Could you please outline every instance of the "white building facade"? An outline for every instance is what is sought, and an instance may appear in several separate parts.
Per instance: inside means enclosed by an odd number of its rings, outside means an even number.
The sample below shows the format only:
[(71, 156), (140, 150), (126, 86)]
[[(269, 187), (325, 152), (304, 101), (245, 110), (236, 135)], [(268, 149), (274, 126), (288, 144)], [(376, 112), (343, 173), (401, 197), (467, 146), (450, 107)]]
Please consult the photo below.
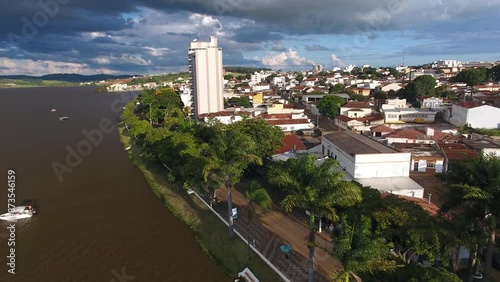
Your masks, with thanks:
[(477, 102), (462, 102), (453, 105), (449, 122), (454, 125), (458, 127), (467, 124), (474, 128), (484, 128), (493, 129), (500, 128), (500, 108), (495, 107)]
[(189, 56), (189, 69), (192, 75), (191, 83), (192, 83), (192, 99), (193, 113), (196, 120), (200, 114), (218, 112), (224, 110), (223, 87), (223, 74), (222, 51), (217, 45), (217, 39), (212, 36), (209, 42), (204, 42), (194, 41), (190, 43), (188, 54)]
[(414, 181), (409, 178), (411, 159), (411, 153), (405, 152), (399, 152), (365, 136), (349, 131), (339, 131), (323, 136), (322, 141), (322, 154), (338, 161), (341, 168), (345, 173), (347, 179), (355, 180), (366, 186), (369, 186), (382, 192), (389, 192), (394, 194), (410, 196), (422, 198), (424, 189)]

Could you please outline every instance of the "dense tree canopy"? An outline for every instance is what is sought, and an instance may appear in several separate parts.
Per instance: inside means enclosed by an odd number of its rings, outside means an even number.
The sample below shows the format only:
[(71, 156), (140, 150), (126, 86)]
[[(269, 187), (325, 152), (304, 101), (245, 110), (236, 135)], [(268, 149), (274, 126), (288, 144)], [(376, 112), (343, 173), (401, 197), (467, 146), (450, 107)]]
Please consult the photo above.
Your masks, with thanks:
[(329, 118), (333, 118), (340, 113), (340, 106), (344, 104), (345, 103), (344, 99), (335, 95), (328, 95), (324, 97), (317, 103), (317, 107), (321, 115), (322, 115)]
[(329, 88), (329, 92), (330, 94), (335, 93), (345, 93), (346, 89), (344, 84), (340, 83), (338, 83), (334, 85)]
[(413, 102), (425, 97), (436, 97), (436, 91), (435, 89), (437, 84), (435, 78), (431, 75), (424, 75), (418, 77), (407, 85), (406, 87), (399, 90), (399, 96), (408, 100), (409, 102)]
[(488, 76), (491, 81), (496, 82), (500, 82), (500, 65), (496, 65), (488, 71)]
[(262, 119), (244, 119), (240, 121), (232, 124), (228, 127), (238, 130), (243, 134), (249, 136), (257, 145), (252, 153), (262, 158), (266, 158), (273, 155), (274, 151), (282, 145), (282, 141), (284, 137), (284, 134), (280, 127), (270, 125), (266, 120)]
[(454, 77), (450, 79), (451, 81), (456, 82), (461, 82), (465, 83), (469, 86), (479, 85), (488, 81), (488, 69), (484, 68), (478, 68), (474, 69), (466, 69), (460, 72)]
[(249, 97), (245, 96), (242, 96), (238, 97), (232, 97), (227, 100), (226, 101), (227, 106), (231, 106), (229, 107), (236, 106), (248, 108), (252, 108), (253, 106), (251, 102), (250, 101)]

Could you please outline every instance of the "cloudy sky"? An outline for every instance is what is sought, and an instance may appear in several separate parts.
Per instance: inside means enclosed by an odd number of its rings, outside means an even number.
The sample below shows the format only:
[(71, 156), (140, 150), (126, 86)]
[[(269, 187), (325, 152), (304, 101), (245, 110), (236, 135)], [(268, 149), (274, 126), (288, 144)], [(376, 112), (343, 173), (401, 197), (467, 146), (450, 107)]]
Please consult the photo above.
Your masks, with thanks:
[(285, 70), (311, 69), (311, 63), (321, 63), (327, 68), (348, 65), (394, 66), (403, 64), (403, 52), (406, 64), (421, 64), (443, 59), (457, 59), (463, 61), (500, 60), (500, 0), (315, 0), (309, 1), (295, 0), (86, 0), (18, 0), (0, 2), (0, 75), (11, 74), (41, 75), (50, 73), (113, 74), (153, 74), (187, 69), (187, 49), (191, 39), (207, 40), (211, 34), (217, 36), (224, 55), (224, 65), (261, 66)]

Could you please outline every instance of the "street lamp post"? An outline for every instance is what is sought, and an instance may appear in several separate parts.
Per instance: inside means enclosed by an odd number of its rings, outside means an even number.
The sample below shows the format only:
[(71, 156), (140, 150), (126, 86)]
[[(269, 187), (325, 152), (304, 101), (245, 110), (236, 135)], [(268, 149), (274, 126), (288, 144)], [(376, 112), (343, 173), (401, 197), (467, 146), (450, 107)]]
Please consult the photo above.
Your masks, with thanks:
[(152, 126), (152, 117), (151, 113), (152, 113), (151, 109), (152, 103), (149, 103), (149, 107), (150, 119), (150, 123)]

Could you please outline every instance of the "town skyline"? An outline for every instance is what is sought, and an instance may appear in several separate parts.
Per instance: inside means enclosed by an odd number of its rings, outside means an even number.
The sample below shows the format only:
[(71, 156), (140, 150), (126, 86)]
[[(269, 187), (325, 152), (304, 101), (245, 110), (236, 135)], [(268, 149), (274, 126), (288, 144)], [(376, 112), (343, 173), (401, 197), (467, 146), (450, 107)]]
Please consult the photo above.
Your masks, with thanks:
[(183, 71), (187, 70), (187, 47), (194, 38), (205, 42), (210, 36), (216, 36), (224, 52), (223, 65), (228, 66), (243, 66), (287, 70), (309, 70), (312, 64), (322, 64), (325, 69), (350, 65), (391, 66), (406, 65), (419, 65), (440, 60), (479, 61), (499, 61), (500, 53), (496, 48), (500, 38), (494, 24), (499, 18), (500, 1), (494, 0), (479, 5), (470, 0), (454, 1), (441, 0), (412, 3), (405, 1), (380, 1), (365, 3), (361, 1), (319, 1), (312, 3), (282, 0), (246, 3), (242, 0), (191, 1), (189, 5), (179, 1), (158, 2), (146, 0), (123, 1), (118, 5), (100, 1), (58, 0), (31, 2), (24, 1), (25, 5), (0, 4), (2, 11), (6, 11), (0, 30), (0, 75), (20, 74), (29, 75), (41, 75), (55, 73), (104, 74), (148, 74)]

